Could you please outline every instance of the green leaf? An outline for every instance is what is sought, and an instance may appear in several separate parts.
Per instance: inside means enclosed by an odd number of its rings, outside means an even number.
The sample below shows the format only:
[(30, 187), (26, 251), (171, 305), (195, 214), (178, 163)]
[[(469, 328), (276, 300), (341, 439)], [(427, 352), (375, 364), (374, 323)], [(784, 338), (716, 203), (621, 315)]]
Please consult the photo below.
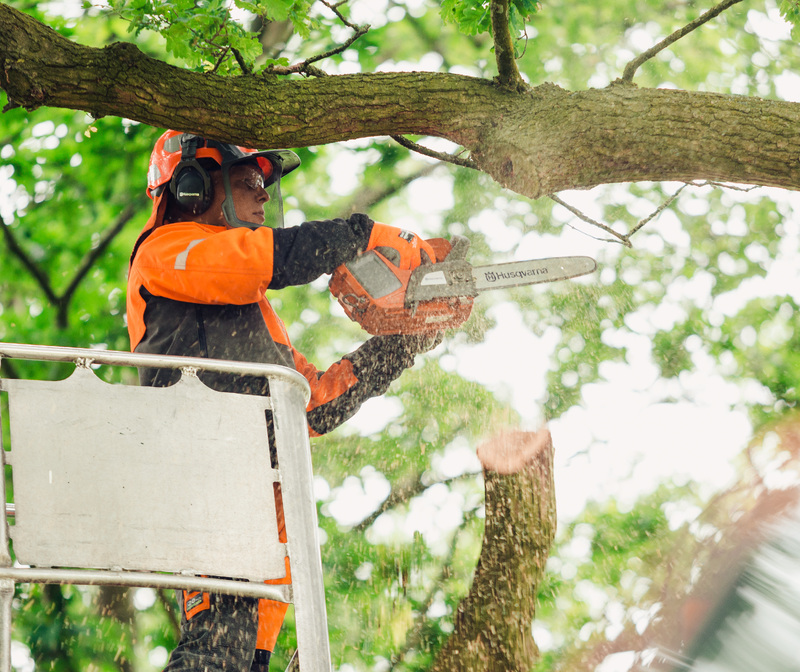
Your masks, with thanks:
[(796, 40), (800, 39), (800, 2), (797, 0), (782, 0), (780, 4), (780, 10), (781, 14), (788, 22), (792, 24), (792, 37)]
[(475, 35), (489, 32), (491, 27), (491, 19), (489, 9), (489, 3), (482, 0), (444, 0), (441, 5), (440, 14), (444, 21), (455, 24), (460, 31), (468, 35)]

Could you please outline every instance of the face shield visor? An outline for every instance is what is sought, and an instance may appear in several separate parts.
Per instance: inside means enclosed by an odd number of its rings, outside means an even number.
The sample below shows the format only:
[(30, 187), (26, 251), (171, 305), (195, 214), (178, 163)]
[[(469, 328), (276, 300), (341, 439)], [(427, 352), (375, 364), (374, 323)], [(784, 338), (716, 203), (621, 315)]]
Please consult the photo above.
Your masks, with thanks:
[[(281, 189), (281, 180), (282, 176), (298, 167), (301, 159), (294, 153), (288, 150), (270, 150), (261, 152), (250, 153), (234, 159), (224, 161), (221, 166), (223, 187), (225, 192), (225, 198), (222, 205), (222, 211), (229, 226), (254, 228), (264, 225), (273, 228), (280, 228), (284, 227), (283, 204)], [(231, 168), (242, 164), (256, 166), (263, 177), (263, 184), (251, 185), (251, 188), (258, 189), (262, 187), (266, 192), (268, 199), (264, 205), (264, 224), (250, 220), (256, 219), (246, 212), (237, 212), (237, 207), (233, 197)]]

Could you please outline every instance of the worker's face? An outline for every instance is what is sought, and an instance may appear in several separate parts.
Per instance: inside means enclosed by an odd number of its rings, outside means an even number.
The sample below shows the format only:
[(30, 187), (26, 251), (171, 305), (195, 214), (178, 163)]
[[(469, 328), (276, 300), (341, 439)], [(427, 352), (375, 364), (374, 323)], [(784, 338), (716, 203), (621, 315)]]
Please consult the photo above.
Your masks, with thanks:
[[(229, 171), (231, 194), (237, 217), (241, 220), (256, 225), (261, 225), (265, 222), (264, 205), (270, 199), (264, 188), (264, 178), (258, 167), (244, 164), (239, 164), (231, 167)], [(214, 195), (210, 206), (206, 212), (201, 215), (195, 217), (195, 221), (218, 226), (229, 226), (222, 209), (226, 195), (221, 171), (217, 170), (210, 173), (214, 191)]]
[(270, 198), (265, 189), (263, 174), (259, 168), (251, 165), (239, 164), (230, 168), (230, 189), (237, 217), (243, 221), (261, 225), (265, 222), (264, 205)]

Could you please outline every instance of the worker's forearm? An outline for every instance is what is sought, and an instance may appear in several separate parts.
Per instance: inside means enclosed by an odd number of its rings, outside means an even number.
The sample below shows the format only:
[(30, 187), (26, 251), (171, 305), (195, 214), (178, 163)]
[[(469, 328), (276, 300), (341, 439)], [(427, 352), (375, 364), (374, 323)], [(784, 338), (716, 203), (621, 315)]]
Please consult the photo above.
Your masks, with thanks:
[(278, 289), (288, 286), (307, 284), (323, 274), (330, 273), (340, 265), (353, 259), (367, 248), (373, 224), (370, 218), (362, 214), (355, 214), (346, 219), (339, 219), (307, 222), (299, 226), (273, 230), (274, 245), (273, 272), (269, 288)]

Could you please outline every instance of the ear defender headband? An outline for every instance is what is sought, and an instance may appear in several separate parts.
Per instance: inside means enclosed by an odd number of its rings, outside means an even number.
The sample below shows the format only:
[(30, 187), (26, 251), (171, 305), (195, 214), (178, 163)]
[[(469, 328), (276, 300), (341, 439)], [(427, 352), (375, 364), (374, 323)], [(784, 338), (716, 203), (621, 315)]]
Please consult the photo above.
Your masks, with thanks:
[(207, 211), (213, 199), (213, 185), (208, 172), (196, 159), (197, 148), (204, 140), (196, 135), (182, 134), (180, 138), (181, 150), (181, 159), (170, 182), (169, 188), (179, 206), (195, 215), (199, 215)]

